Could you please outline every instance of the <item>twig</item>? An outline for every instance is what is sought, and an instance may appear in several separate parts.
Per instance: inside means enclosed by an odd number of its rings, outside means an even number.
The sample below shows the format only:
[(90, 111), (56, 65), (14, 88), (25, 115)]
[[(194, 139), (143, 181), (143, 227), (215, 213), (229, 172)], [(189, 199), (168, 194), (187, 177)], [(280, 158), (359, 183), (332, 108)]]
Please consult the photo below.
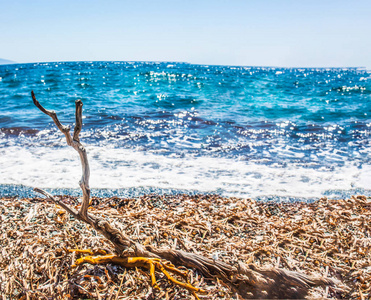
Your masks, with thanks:
[(121, 280), (120, 283), (120, 285), (117, 292), (115, 299), (116, 300), (118, 299), (119, 293), (121, 290), (122, 285), (123, 281), (124, 278), (126, 274), (126, 270), (125, 270)]
[(64, 209), (70, 214), (76, 218), (81, 219), (78, 213), (75, 209), (71, 208), (67, 205), (61, 201), (57, 199), (47, 192), (43, 190), (38, 188), (34, 188), (34, 191), (39, 193), (45, 196), (49, 199), (56, 204), (60, 206)]

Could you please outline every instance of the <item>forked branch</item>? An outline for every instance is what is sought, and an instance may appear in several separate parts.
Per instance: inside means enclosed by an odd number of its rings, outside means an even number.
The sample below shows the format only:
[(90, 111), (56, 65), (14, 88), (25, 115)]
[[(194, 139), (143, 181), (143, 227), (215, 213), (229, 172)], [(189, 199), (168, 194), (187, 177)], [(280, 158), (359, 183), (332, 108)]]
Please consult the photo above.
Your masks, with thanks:
[(82, 175), (81, 179), (79, 183), (83, 193), (82, 204), (79, 213), (83, 218), (88, 219), (87, 210), (89, 205), (90, 197), (90, 190), (89, 186), (90, 170), (86, 150), (80, 142), (79, 137), (82, 127), (82, 108), (83, 104), (81, 100), (76, 100), (75, 104), (76, 106), (76, 123), (73, 138), (71, 136), (70, 131), (70, 127), (62, 125), (59, 120), (55, 111), (45, 109), (38, 101), (35, 96), (34, 92), (32, 90), (31, 94), (33, 101), (36, 107), (45, 114), (51, 117), (58, 128), (65, 136), (68, 145), (73, 147), (79, 154), (81, 162), (82, 168)]
[(119, 254), (122, 255), (122, 253), (127, 252), (129, 247), (134, 246), (134, 253), (139, 253), (143, 256), (159, 257), (147, 251), (140, 245), (136, 243), (116, 229), (112, 228), (108, 222), (100, 219), (88, 213), (88, 209), (90, 198), (90, 191), (89, 184), (90, 170), (86, 151), (84, 147), (80, 142), (79, 137), (82, 127), (82, 108), (83, 104), (81, 100), (77, 100), (75, 103), (76, 107), (76, 123), (73, 136), (71, 138), (70, 127), (62, 125), (54, 111), (45, 109), (37, 100), (33, 91), (31, 93), (33, 102), (37, 108), (45, 114), (51, 117), (58, 128), (65, 136), (67, 141), (67, 144), (73, 147), (79, 154), (82, 167), (82, 176), (79, 183), (83, 193), (82, 202), (79, 212), (77, 212), (45, 191), (37, 188), (33, 190), (44, 195), (50, 200), (64, 208), (65, 210), (78, 219), (87, 223), (103, 235), (114, 244)]

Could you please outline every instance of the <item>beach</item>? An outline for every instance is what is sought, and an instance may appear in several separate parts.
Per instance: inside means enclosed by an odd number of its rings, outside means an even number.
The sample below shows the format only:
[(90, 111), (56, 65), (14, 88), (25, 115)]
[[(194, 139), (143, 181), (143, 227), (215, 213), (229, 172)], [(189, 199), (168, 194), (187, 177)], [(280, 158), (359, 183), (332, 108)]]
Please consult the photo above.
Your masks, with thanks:
[[(371, 199), (364, 196), (359, 196), (344, 200), (331, 200), (323, 198), (311, 203), (287, 203), (261, 202), (249, 199), (226, 198), (215, 195), (166, 195), (160, 196), (152, 194), (134, 198), (94, 198), (88, 212), (104, 218), (135, 241), (156, 247), (175, 249), (201, 254), (207, 257), (233, 264), (241, 262), (253, 268), (279, 268), (321, 278), (332, 278), (334, 285), (312, 288), (308, 288), (307, 298), (351, 299), (368, 299), (371, 295), (370, 243)], [(0, 291), (4, 298), (39, 299), (45, 297), (56, 299), (77, 299), (82, 298), (105, 299), (189, 299), (193, 297), (188, 291), (168, 282), (162, 273), (157, 274), (160, 291), (152, 289), (148, 273), (145, 269), (126, 269), (113, 264), (95, 265), (85, 264), (76, 268), (70, 268), (81, 254), (69, 253), (64, 249), (103, 249), (109, 252), (115, 251), (111, 243), (87, 225), (71, 217), (59, 207), (40, 198), (19, 199), (15, 198), (2, 198), (0, 202), (1, 218), (1, 232)], [(230, 285), (220, 279), (209, 279), (189, 268), (188, 278), (190, 283), (207, 291), (205, 295), (198, 294), (200, 299), (276, 298), (273, 291), (266, 295), (264, 290), (256, 290), (252, 284), (242, 298), (237, 286)], [(57, 196), (67, 204), (74, 206), (78, 203), (76, 197), (66, 196)]]
[[(87, 299), (266, 299), (295, 298), (366, 299), (370, 297), (370, 210), (371, 206), (370, 123), (368, 113), (370, 106), (370, 72), (363, 69), (317, 69), (211, 66), (179, 63), (133, 62), (63, 62), (7, 65), (0, 67), (0, 88), (4, 105), (0, 108), (0, 217), (1, 222), (0, 293), (4, 299)], [(59, 206), (67, 205), (77, 210), (81, 202), (78, 185), (81, 169), (77, 154), (68, 146), (62, 134), (41, 107), (55, 110), (62, 124), (78, 130), (68, 141), (79, 153), (83, 163), (82, 189), (87, 201), (91, 190), (92, 201), (87, 216), (72, 211), (71, 216)], [(59, 205), (53, 204), (35, 194), (33, 187), (43, 188), (60, 199)], [(91, 263), (82, 263), (87, 254), (114, 257), (116, 263), (94, 264), (99, 258), (87, 258)], [(75, 120), (75, 102), (82, 111)], [(68, 127), (59, 127), (68, 137)], [(32, 104), (31, 89), (37, 94)]]

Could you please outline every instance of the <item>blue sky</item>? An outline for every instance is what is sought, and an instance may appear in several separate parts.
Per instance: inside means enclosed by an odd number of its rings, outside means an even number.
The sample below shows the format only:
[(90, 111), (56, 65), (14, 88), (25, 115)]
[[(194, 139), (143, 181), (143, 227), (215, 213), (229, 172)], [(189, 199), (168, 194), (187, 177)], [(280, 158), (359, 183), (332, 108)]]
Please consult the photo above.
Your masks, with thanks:
[(62, 1), (52, 0), (18, 0), (0, 0), (0, 58), (22, 62), (100, 60), (139, 61), (180, 61), (201, 64), (299, 67), (357, 67), (362, 66), (371, 69), (371, 0), (350, 1), (314, 0), (277, 1), (197, 0), (122, 1), (106, 0), (102, 1), (86, 0)]

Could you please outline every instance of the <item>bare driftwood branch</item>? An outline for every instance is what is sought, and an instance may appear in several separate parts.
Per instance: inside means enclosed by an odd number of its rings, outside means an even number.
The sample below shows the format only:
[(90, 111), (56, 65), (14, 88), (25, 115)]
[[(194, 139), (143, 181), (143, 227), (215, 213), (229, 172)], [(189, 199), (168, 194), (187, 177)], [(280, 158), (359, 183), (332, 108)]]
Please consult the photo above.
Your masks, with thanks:
[[(88, 209), (90, 198), (89, 178), (90, 172), (86, 150), (80, 142), (79, 135), (82, 128), (82, 104), (81, 100), (76, 100), (76, 125), (74, 131), (73, 138), (70, 133), (70, 128), (61, 124), (55, 112), (44, 108), (37, 100), (33, 92), (31, 92), (33, 101), (40, 111), (51, 117), (58, 128), (66, 137), (67, 144), (73, 147), (79, 154), (82, 166), (82, 177), (79, 183), (83, 193), (82, 204), (78, 212), (64, 203), (43, 190), (36, 188), (33, 190), (42, 194), (55, 203), (59, 205), (76, 218), (90, 225), (108, 239), (115, 247), (118, 256), (123, 258), (138, 257), (142, 259), (146, 258), (163, 259), (171, 262), (175, 265), (181, 265), (196, 269), (209, 278), (219, 277), (235, 291), (243, 297), (266, 298), (303, 298), (307, 295), (309, 288), (315, 286), (336, 285), (335, 281), (325, 278), (316, 278), (300, 273), (277, 268), (260, 269), (252, 265), (246, 265), (239, 262), (237, 266), (209, 258), (193, 253), (170, 249), (156, 249), (151, 246), (145, 247), (135, 242), (123, 233), (111, 226), (108, 222), (88, 213)], [(93, 258), (89, 258), (92, 262), (105, 261)]]
[(45, 109), (38, 101), (35, 96), (33, 90), (31, 93), (34, 104), (45, 114), (51, 117), (58, 128), (65, 136), (68, 145), (73, 147), (79, 154), (81, 162), (82, 168), (82, 175), (81, 179), (79, 183), (83, 193), (82, 202), (79, 214), (85, 218), (87, 218), (87, 210), (89, 205), (90, 195), (89, 181), (90, 175), (90, 170), (87, 155), (85, 149), (79, 140), (79, 135), (81, 131), (82, 127), (82, 108), (83, 104), (81, 100), (77, 100), (75, 103), (76, 107), (76, 124), (74, 132), (73, 138), (71, 137), (70, 132), (70, 128), (61, 124), (59, 120), (55, 111)]
[[(74, 210), (45, 191), (37, 188), (33, 189), (37, 192), (42, 194), (55, 203), (61, 206), (72, 215), (82, 221), (86, 222), (103, 235), (114, 244), (119, 254), (126, 253), (134, 254), (136, 253), (142, 256), (158, 257), (157, 255), (150, 253), (140, 245), (136, 243), (116, 229), (112, 228), (108, 222), (100, 219), (88, 213), (88, 209), (90, 198), (90, 191), (89, 184), (90, 170), (86, 151), (84, 147), (80, 142), (79, 137), (82, 127), (82, 108), (83, 104), (81, 100), (77, 100), (75, 103), (76, 107), (76, 124), (73, 137), (73, 139), (70, 134), (70, 128), (61, 124), (55, 112), (44, 108), (37, 100), (33, 91), (31, 93), (34, 105), (41, 111), (52, 118), (59, 130), (65, 135), (68, 145), (72, 146), (79, 154), (82, 167), (82, 177), (79, 183), (83, 193), (82, 204), (78, 213)], [(134, 252), (127, 248), (132, 246), (135, 249)]]

